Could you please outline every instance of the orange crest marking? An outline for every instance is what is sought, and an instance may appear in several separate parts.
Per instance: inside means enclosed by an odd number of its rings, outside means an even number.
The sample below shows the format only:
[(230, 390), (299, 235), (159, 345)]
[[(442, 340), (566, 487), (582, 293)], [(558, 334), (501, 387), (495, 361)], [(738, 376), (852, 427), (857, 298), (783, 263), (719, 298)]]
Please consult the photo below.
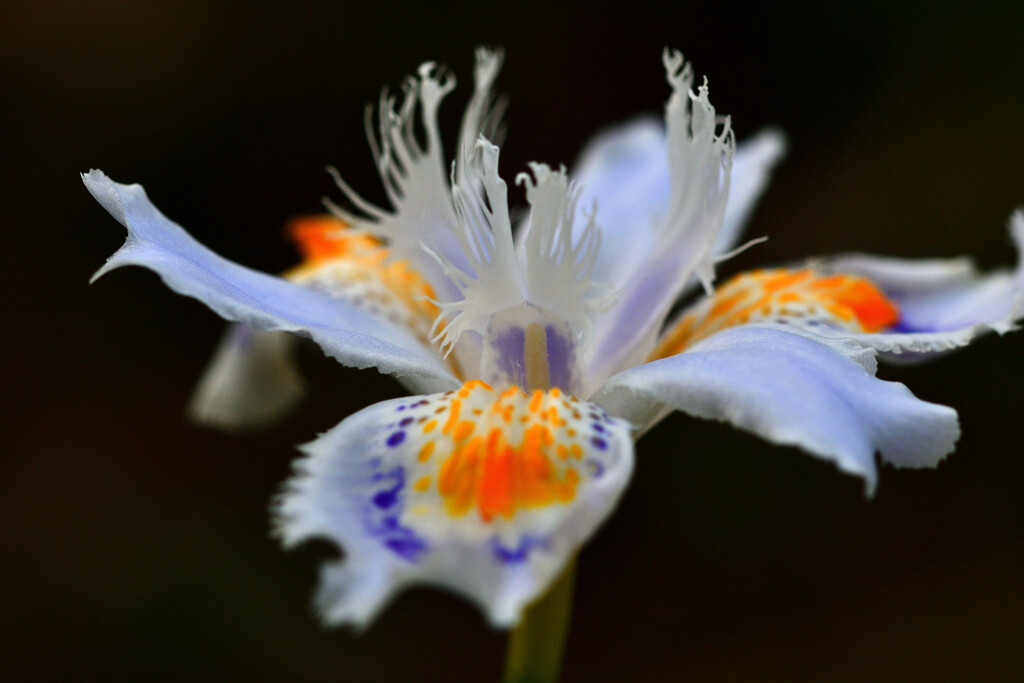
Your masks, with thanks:
[(752, 271), (737, 275), (718, 288), (711, 297), (694, 306), (665, 333), (649, 359), (664, 358), (681, 352), (697, 341), (728, 327), (756, 322), (823, 323), (853, 332), (877, 332), (897, 322), (899, 315), (897, 307), (870, 280), (848, 274), (822, 275), (811, 269), (773, 269)]
[(574, 502), (585, 478), (600, 478), (604, 469), (602, 461), (615, 451), (619, 431), (628, 435), (628, 429), (596, 406), (579, 401), (555, 389), (525, 393), (516, 386), (500, 393), (478, 380), (472, 380), (457, 391), (436, 396), (411, 406), (398, 427), (405, 427), (398, 442), (416, 453), (409, 478), (411, 486), (409, 511), (413, 514), (440, 514), (450, 517), (463, 517), (472, 513), (486, 526), (499, 519), (512, 520), (519, 512)]
[(329, 215), (297, 217), (289, 221), (285, 228), (286, 232), (298, 249), (303, 259), (303, 265), (309, 265), (336, 258), (370, 255), (381, 250), (381, 243), (371, 235), (350, 231), (346, 222)]
[(332, 216), (311, 216), (292, 219), (286, 229), (302, 255), (304, 262), (284, 274), (292, 281), (309, 286), (407, 325), (426, 341), (439, 310), (431, 301), (436, 296), (430, 284), (405, 261), (388, 261), (388, 250), (375, 237), (350, 230), (346, 223)]

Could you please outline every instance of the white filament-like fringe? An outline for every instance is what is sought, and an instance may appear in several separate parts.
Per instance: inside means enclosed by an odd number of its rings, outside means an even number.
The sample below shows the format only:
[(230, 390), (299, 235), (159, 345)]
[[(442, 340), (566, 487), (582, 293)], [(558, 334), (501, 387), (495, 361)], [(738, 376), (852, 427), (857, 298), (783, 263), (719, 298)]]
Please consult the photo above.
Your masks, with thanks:
[(723, 219), (728, 195), (732, 157), (735, 150), (735, 140), (730, 117), (717, 117), (709, 99), (707, 78), (694, 94), (692, 67), (678, 50), (666, 49), (663, 54), (666, 77), (673, 91), (666, 108), (667, 141), (672, 194), (668, 214), (662, 225), (656, 247), (659, 251), (666, 248), (682, 251), (690, 271), (684, 274), (680, 283), (680, 289), (693, 273), (700, 281), (709, 294), (714, 278), (714, 244)]
[[(429, 278), (435, 263), (420, 246), (422, 242), (439, 252), (446, 252), (445, 243), (457, 221), (455, 214), (437, 120), (440, 103), (455, 86), (455, 78), (430, 61), (420, 66), (416, 76), (403, 81), (401, 103), (384, 89), (376, 109), (376, 123), (373, 106), (367, 107), (365, 120), (367, 139), (391, 209), (387, 210), (367, 202), (346, 183), (334, 168), (327, 168), (334, 181), (356, 213), (326, 198), (323, 202), (330, 212), (354, 226), (363, 228), (387, 240), (394, 258), (408, 259)], [(492, 92), (502, 61), (502, 53), (482, 48), (476, 51), (475, 83), (474, 92), (464, 114), (459, 139), (473, 141), (483, 132), (499, 132), (504, 103)], [(424, 139), (420, 141), (415, 124), (417, 105)]]
[[(545, 164), (531, 163), (529, 167), (533, 175), (522, 173), (517, 176), (516, 183), (524, 186), (531, 211), (529, 222), (524, 233), (520, 235), (520, 254), (532, 303), (544, 306), (560, 314), (579, 332), (589, 338), (592, 329), (591, 314), (607, 307), (610, 297), (609, 289), (592, 281), (591, 277), (601, 244), (601, 232), (595, 221), (596, 210), (587, 215), (587, 223), (580, 231), (573, 230), (581, 188), (568, 181), (564, 166), (556, 172)], [(578, 235), (574, 243), (573, 236), (577, 231)]]
[[(366, 113), (367, 135), (376, 166), (393, 211), (387, 211), (364, 200), (346, 183), (334, 168), (327, 169), (338, 187), (351, 205), (364, 215), (359, 216), (327, 199), (323, 202), (333, 214), (353, 225), (370, 224), (369, 228), (388, 241), (396, 257), (422, 261), (417, 244), (424, 237), (409, 219), (429, 216), (435, 221), (453, 223), (454, 218), (444, 173), (444, 163), (437, 124), (437, 111), (441, 101), (455, 86), (455, 78), (429, 62), (419, 66), (417, 78), (408, 77), (402, 85), (403, 95), (401, 103), (396, 110), (396, 98), (383, 89), (377, 109), (377, 131), (373, 125), (373, 107), (368, 107)], [(422, 144), (415, 133), (414, 118), (417, 102), (420, 108), (420, 118), (426, 140)]]
[(580, 336), (588, 336), (592, 327), (591, 314), (607, 305), (605, 292), (590, 279), (600, 245), (600, 233), (592, 214), (574, 242), (573, 222), (580, 190), (569, 184), (564, 167), (555, 172), (545, 164), (530, 163), (531, 173), (520, 174), (515, 181), (524, 186), (531, 212), (527, 228), (515, 245), (507, 205), (507, 187), (497, 174), (499, 149), (481, 136), (472, 148), (465, 148), (460, 162), (453, 169), (453, 200), (458, 221), (455, 233), (472, 273), (457, 267), (447, 258), (428, 248), (446, 274), (464, 295), (461, 301), (437, 303), (441, 311), (432, 331), (433, 339), (447, 354), (467, 329), (484, 335), (491, 314), (526, 302), (549, 309), (567, 321)]
[(737, 247), (724, 253), (719, 254), (714, 257), (714, 262), (717, 264), (731, 259), (746, 251), (756, 245), (764, 243), (768, 240), (768, 236), (762, 236), (751, 239)]
[(711, 292), (715, 274), (715, 245), (724, 220), (735, 141), (729, 117), (719, 118), (709, 100), (707, 82), (693, 93), (693, 70), (679, 51), (666, 49), (663, 54), (664, 68), (672, 93), (665, 107), (666, 141), (670, 187), (668, 208), (647, 233), (652, 237), (643, 252), (617, 281), (622, 283), (617, 305), (599, 320), (595, 334), (595, 349), (588, 373), (597, 382), (642, 361), (654, 346), (657, 333), (676, 300), (693, 276), (698, 279), (707, 293)]
[[(462, 293), (463, 300), (437, 303), (441, 311), (430, 334), (445, 354), (449, 353), (464, 331), (473, 330), (482, 334), (492, 313), (521, 303), (527, 299), (527, 289), (517, 263), (507, 202), (507, 186), (498, 174), (499, 148), (481, 136), (473, 146), (464, 148), (459, 162), (452, 166), (452, 196), (457, 222), (454, 233), (472, 274), (456, 266), (448, 257), (426, 246), (427, 253), (433, 257)], [(467, 178), (465, 183), (457, 181), (460, 176)]]
[[(500, 49), (489, 49), (480, 47), (475, 51), (474, 92), (465, 110), (461, 124), (457, 150), (472, 148), (481, 136), (500, 146), (504, 135), (502, 119), (508, 101), (504, 98), (499, 98), (494, 89), (494, 84), (502, 66), (504, 54)], [(457, 181), (465, 186), (470, 181), (460, 169)]]

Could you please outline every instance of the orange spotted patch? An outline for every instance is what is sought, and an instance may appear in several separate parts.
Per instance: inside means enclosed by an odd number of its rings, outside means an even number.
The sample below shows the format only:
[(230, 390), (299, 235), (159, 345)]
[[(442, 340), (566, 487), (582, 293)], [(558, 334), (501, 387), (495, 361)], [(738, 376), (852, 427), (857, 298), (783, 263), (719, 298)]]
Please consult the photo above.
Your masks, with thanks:
[(426, 341), (439, 311), (433, 301), (435, 294), (430, 284), (405, 261), (389, 260), (388, 249), (372, 236), (351, 230), (345, 222), (331, 216), (312, 216), (293, 219), (287, 226), (287, 231), (303, 257), (302, 263), (284, 274), (289, 280), (312, 287), (394, 321), (407, 325)]
[(597, 407), (555, 390), (526, 393), (515, 386), (499, 393), (484, 382), (472, 380), (458, 390), (422, 399), (403, 411), (395, 429), (402, 429), (402, 436), (394, 439), (401, 447), (415, 448), (416, 458), (410, 466), (410, 511), (414, 514), (440, 513), (451, 517), (474, 516), (486, 525), (500, 519), (510, 520), (523, 511), (572, 503), (586, 479), (601, 475), (604, 469), (602, 461), (614, 453), (622, 434), (628, 435), (628, 428)]
[(880, 331), (897, 322), (899, 315), (896, 305), (867, 279), (847, 274), (823, 275), (811, 269), (774, 269), (752, 271), (737, 275), (718, 288), (711, 297), (699, 303), (679, 319), (663, 336), (650, 358), (652, 360), (677, 354), (696, 342), (726, 328), (747, 323), (783, 321), (800, 324), (825, 324), (852, 332), (872, 333)]
[(380, 250), (381, 246), (378, 240), (369, 235), (351, 231), (343, 220), (328, 215), (296, 217), (287, 223), (286, 232), (298, 249), (305, 265), (335, 258), (371, 255)]

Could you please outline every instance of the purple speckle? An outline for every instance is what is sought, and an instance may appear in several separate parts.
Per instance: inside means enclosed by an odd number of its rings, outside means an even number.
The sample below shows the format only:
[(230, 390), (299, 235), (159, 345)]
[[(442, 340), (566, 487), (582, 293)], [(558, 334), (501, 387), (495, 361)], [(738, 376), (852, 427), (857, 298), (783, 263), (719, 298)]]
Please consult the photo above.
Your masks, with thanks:
[(401, 412), (407, 409), (407, 407), (404, 403), (403, 405), (401, 405), (397, 408), (397, 412)]
[(406, 433), (403, 431), (398, 431), (391, 434), (387, 439), (386, 444), (390, 447), (395, 447), (401, 444), (405, 439)]
[(414, 421), (414, 417), (407, 417), (405, 418), (399, 422), (399, 426), (404, 427), (405, 427), (409, 425)]
[(379, 540), (383, 546), (401, 558), (410, 562), (417, 562), (423, 554), (430, 549), (426, 540), (418, 535), (413, 529), (402, 524), (399, 518), (403, 502), (402, 493), (406, 480), (404, 468), (397, 467), (387, 472), (375, 472), (372, 481), (390, 480), (392, 484), (389, 488), (377, 491), (371, 498), (372, 505), (366, 505), (363, 509), (363, 521), (367, 533)]
[(385, 509), (393, 506), (397, 501), (397, 492), (393, 490), (386, 490), (378, 493), (373, 496), (372, 501), (378, 508)]
[(602, 425), (598, 423), (594, 423), (592, 426), (593, 430), (603, 434), (606, 433), (606, 430)]
[(598, 461), (594, 460), (588, 460), (586, 464), (593, 478), (600, 478), (604, 474), (605, 468), (603, 464)]
[(607, 442), (602, 438), (594, 436), (591, 440), (592, 445), (601, 450), (605, 450), (607, 447)]
[(389, 538), (384, 541), (385, 546), (403, 558), (412, 561), (416, 561), (421, 554), (428, 549), (426, 541), (416, 536), (410, 530), (406, 530), (408, 533)]
[(390, 479), (394, 482), (391, 488), (386, 489), (379, 491), (371, 498), (374, 505), (382, 510), (386, 510), (393, 507), (398, 501), (400, 493), (404, 487), (405, 481), (404, 472), (401, 468), (397, 468), (391, 472), (374, 474), (373, 480), (377, 481), (385, 479)]
[(912, 325), (902, 318), (897, 321), (895, 325), (890, 326), (886, 331), (895, 332), (933, 332), (940, 331), (938, 327), (927, 327), (920, 325)]
[(491, 549), (494, 556), (503, 564), (514, 564), (521, 563), (527, 560), (532, 549), (545, 546), (544, 542), (538, 539), (530, 537), (524, 537), (515, 548), (510, 548), (503, 545), (499, 539), (495, 538), (491, 539)]

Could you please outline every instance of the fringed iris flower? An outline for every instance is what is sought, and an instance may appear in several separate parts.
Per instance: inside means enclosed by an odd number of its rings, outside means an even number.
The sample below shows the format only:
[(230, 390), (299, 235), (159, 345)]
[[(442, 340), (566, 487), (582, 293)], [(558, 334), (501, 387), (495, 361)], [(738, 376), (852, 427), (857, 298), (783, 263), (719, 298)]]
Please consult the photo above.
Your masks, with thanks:
[[(854, 254), (740, 274), (715, 287), (715, 265), (736, 251), (737, 236), (785, 147), (781, 134), (769, 130), (736, 147), (729, 120), (716, 115), (705, 84), (693, 89), (693, 72), (676, 51), (665, 51), (664, 63), (671, 91), (663, 122), (641, 119), (611, 130), (591, 141), (573, 174), (536, 162), (516, 178), (530, 210), (515, 222), (498, 168), (501, 102), (492, 91), (501, 55), (481, 49), (476, 56), (475, 87), (463, 119), (452, 166), (444, 160), (435, 114), (455, 81), (428, 63), (406, 82), (402, 101), (384, 95), (369, 142), (391, 206), (384, 209), (364, 201), (332, 170), (348, 209), (329, 201), (330, 216), (297, 220), (291, 229), (304, 261), (281, 277), (255, 272), (215, 255), (155, 209), (140, 186), (118, 184), (96, 170), (82, 176), (89, 191), (129, 232), (126, 243), (96, 275), (129, 264), (154, 269), (174, 291), (198, 299), (235, 322), (200, 384), (190, 410), (202, 422), (238, 429), (270, 421), (293, 404), (303, 388), (290, 356), (292, 335), (309, 338), (341, 363), (393, 375), (416, 395), (368, 406), (308, 445), (274, 510), (276, 528), (287, 547), (315, 537), (334, 541), (345, 555), (324, 565), (317, 602), (327, 622), (365, 625), (400, 589), (419, 582), (444, 586), (476, 601), (496, 627), (513, 626), (611, 512), (631, 479), (636, 438), (673, 410), (727, 422), (779, 444), (794, 445), (864, 479), (869, 494), (876, 484), (876, 458), (898, 467), (933, 467), (954, 448), (960, 430), (954, 409), (919, 400), (904, 385), (876, 379), (876, 356), (917, 361), (963, 345), (987, 330), (1008, 332), (1022, 314), (1022, 269), (980, 275), (967, 259), (912, 261)], [(1017, 248), (1024, 242), (1024, 214), (1010, 219)], [(673, 318), (669, 314), (684, 296), (693, 301)]]

